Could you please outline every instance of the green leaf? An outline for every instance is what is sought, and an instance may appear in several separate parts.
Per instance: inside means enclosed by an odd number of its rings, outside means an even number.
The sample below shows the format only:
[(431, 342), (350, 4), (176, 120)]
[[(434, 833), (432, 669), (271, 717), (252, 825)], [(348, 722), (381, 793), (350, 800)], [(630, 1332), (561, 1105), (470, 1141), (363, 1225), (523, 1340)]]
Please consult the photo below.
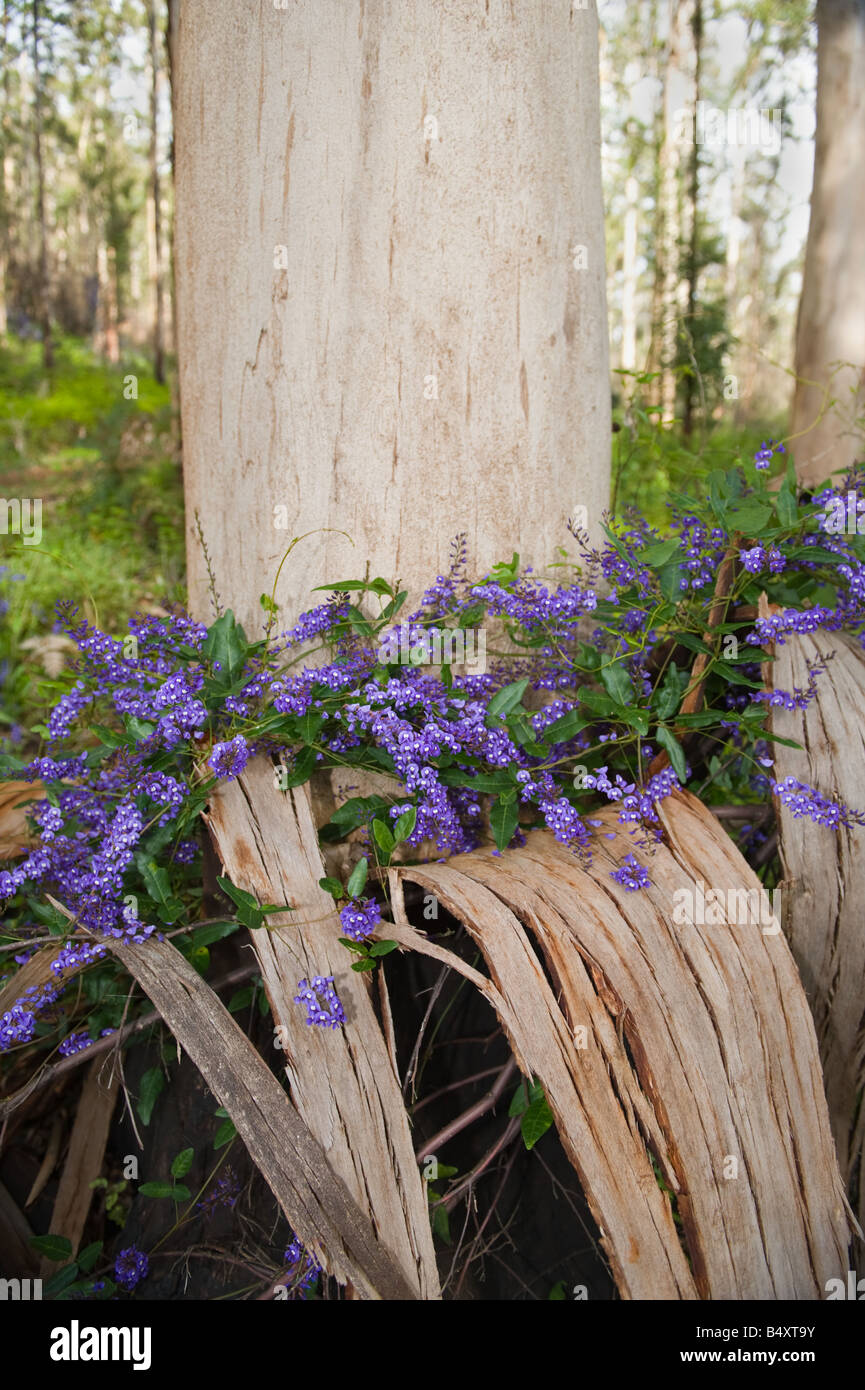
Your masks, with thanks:
[(675, 555), (680, 548), (680, 538), (674, 538), (653, 543), (638, 556), (640, 562), (655, 568), (662, 566)]
[(411, 806), (408, 810), (400, 815), (393, 828), (395, 842), (399, 843), (407, 839), (412, 833), (415, 827), (417, 819), (417, 811), (415, 806)]
[(44, 1257), (54, 1262), (58, 1262), (69, 1259), (72, 1254), (72, 1244), (66, 1237), (49, 1234), (30, 1238), (29, 1243), (31, 1248)]
[(365, 944), (348, 938), (341, 937), (337, 940), (350, 950), (360, 955), (366, 956), (369, 950)]
[(145, 1126), (149, 1125), (155, 1103), (165, 1086), (165, 1080), (163, 1072), (159, 1066), (150, 1069), (143, 1074), (140, 1084), (140, 1093), (137, 1105), (138, 1115)]
[(617, 662), (601, 667), (599, 674), (604, 687), (618, 705), (627, 707), (633, 698), (633, 684), (627, 672), (622, 664)]
[(352, 963), (351, 969), (358, 972), (369, 971), (375, 969), (376, 964), (375, 960), (370, 957), (372, 956), (368, 956), (363, 959)]
[(335, 583), (316, 586), (311, 592), (323, 591), (332, 592), (363, 592), (367, 590), (368, 586), (366, 582), (361, 580), (348, 580)]
[(367, 797), (356, 797), (350, 798), (334, 811), (328, 824), (338, 828), (342, 835), (346, 835), (353, 830), (366, 823), (375, 812), (388, 806), (387, 800), (379, 795), (374, 795)]
[(210, 627), (201, 649), (202, 655), (213, 664), (219, 663), (219, 670), (216, 676), (217, 683), (222, 686), (228, 685), (241, 670), (249, 647), (244, 630), (236, 621), (233, 611), (229, 609)]
[(749, 499), (741, 503), (728, 513), (727, 524), (730, 530), (738, 531), (747, 536), (755, 536), (765, 530), (772, 517), (771, 509), (758, 501)]
[(309, 711), (298, 718), (297, 723), (300, 736), (305, 744), (313, 744), (317, 738), (324, 723), (324, 716), (319, 712), (314, 713)]
[(369, 955), (376, 958), (385, 956), (394, 950), (398, 948), (398, 942), (390, 940), (380, 940), (375, 942), (369, 950)]
[(56, 1298), (62, 1295), (65, 1291), (73, 1288), (78, 1280), (79, 1268), (77, 1262), (73, 1262), (55, 1273), (44, 1286), (43, 1293), (47, 1298)]
[(435, 1204), (432, 1210), (432, 1230), (434, 1234), (448, 1244), (452, 1243), (449, 1224), (449, 1215), (446, 1207), (443, 1202)]
[(401, 591), (385, 606), (380, 616), (381, 623), (388, 623), (392, 622), (399, 612), (405, 602), (408, 595), (408, 591)]
[(440, 771), (439, 778), (444, 784), (449, 786), (466, 787), (479, 792), (495, 793), (509, 790), (514, 785), (512, 776), (505, 772), (481, 773), (473, 777), (468, 770), (457, 768), (447, 768)]
[(194, 1149), (190, 1147), (179, 1152), (175, 1157), (171, 1165), (170, 1172), (173, 1178), (184, 1178), (191, 1168), (194, 1157)]
[(189, 1200), (191, 1193), (185, 1185), (156, 1181), (142, 1183), (138, 1188), (138, 1194), (149, 1198), (160, 1199), (169, 1198), (179, 1202)]
[(578, 694), (582, 703), (595, 713), (604, 716), (616, 714), (617, 704), (607, 693), (597, 691), (590, 687), (579, 687)]
[(77, 1264), (81, 1272), (88, 1273), (92, 1270), (97, 1262), (103, 1248), (103, 1241), (97, 1241), (87, 1245), (77, 1256)]
[(649, 717), (647, 711), (631, 707), (620, 706), (616, 712), (616, 716), (623, 722), (634, 729), (642, 738), (648, 734), (649, 726)]
[(390, 829), (383, 821), (377, 819), (372, 822), (372, 827), (375, 840), (384, 854), (389, 856), (395, 847), (396, 843)]
[(327, 892), (336, 900), (343, 898), (346, 894), (346, 889), (340, 881), (332, 877), (324, 877), (319, 880), (319, 886)]
[(490, 824), (496, 845), (499, 850), (504, 850), (510, 842), (517, 827), (519, 819), (519, 807), (516, 801), (504, 802), (500, 796), (492, 806), (490, 813)]
[(238, 930), (237, 921), (212, 922), (211, 924), (193, 929), (191, 939), (195, 948), (207, 946), (232, 934)]
[(664, 720), (676, 713), (689, 680), (687, 673), (672, 664), (667, 670), (662, 684), (655, 697), (655, 712), (660, 720)]
[(675, 773), (680, 782), (684, 785), (687, 777), (687, 769), (685, 756), (681, 746), (672, 731), (660, 723), (657, 730), (657, 740), (668, 753)]
[(504, 687), (495, 694), (490, 701), (487, 710), (489, 715), (503, 718), (520, 703), (529, 683), (529, 678), (523, 678)]
[(317, 759), (317, 753), (315, 749), (306, 745), (296, 756), (293, 768), (289, 769), (280, 774), (279, 785), (279, 790), (287, 790), (303, 784), (308, 781), (316, 765)]
[(680, 601), (683, 591), (681, 586), (682, 576), (680, 562), (676, 559), (666, 562), (657, 572), (661, 593), (664, 598), (671, 602)]
[(509, 1118), (514, 1118), (523, 1114), (528, 1108), (530, 1102), (528, 1094), (528, 1089), (524, 1080), (521, 1080), (516, 1089), (510, 1103), (508, 1114)]
[(252, 999), (254, 991), (252, 986), (246, 986), (233, 994), (228, 1004), (228, 1009), (230, 1013), (234, 1013), (239, 1012), (248, 1006)]
[[(368, 860), (365, 855), (355, 866), (348, 880), (345, 891), (350, 898), (357, 898), (363, 890), (368, 878)], [(340, 896), (342, 896), (342, 888), (340, 884)]]
[(785, 480), (778, 492), (776, 498), (776, 511), (779, 523), (785, 528), (789, 528), (795, 526), (798, 520), (798, 505), (795, 493), (790, 487), (789, 482)]
[(588, 723), (577, 708), (561, 716), (543, 730), (542, 737), (548, 744), (566, 742), (573, 738), (586, 727)]
[(541, 1137), (552, 1126), (554, 1118), (544, 1095), (542, 1094), (533, 1100), (523, 1115), (521, 1122), (521, 1130), (526, 1149), (531, 1150)]
[(213, 1148), (216, 1150), (223, 1147), (232, 1141), (237, 1133), (235, 1125), (230, 1118), (224, 1120), (218, 1129), (213, 1142)]
[(252, 894), (233, 885), (227, 877), (217, 876), (217, 882), (220, 888), (236, 905), (238, 920), (250, 930), (256, 930), (261, 928), (264, 922), (264, 915), (256, 899)]

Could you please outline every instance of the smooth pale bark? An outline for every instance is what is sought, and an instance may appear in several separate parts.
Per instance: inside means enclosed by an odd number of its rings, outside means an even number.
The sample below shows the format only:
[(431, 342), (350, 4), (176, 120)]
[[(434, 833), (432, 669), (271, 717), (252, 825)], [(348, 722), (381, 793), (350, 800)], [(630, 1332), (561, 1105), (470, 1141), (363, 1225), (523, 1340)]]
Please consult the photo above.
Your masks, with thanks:
[(158, 27), (156, 0), (148, 0), (147, 15), (149, 49), (150, 87), (149, 187), (147, 205), (147, 235), (149, 274), (153, 307), (153, 334), (154, 376), (157, 382), (163, 383), (165, 378), (164, 365), (164, 281), (162, 261), (162, 229), (161, 186), (158, 157), (158, 101), (160, 68), (159, 41), (161, 37)]
[(53, 366), (54, 356), (51, 323), (51, 295), (49, 275), (47, 222), (45, 204), (45, 177), (43, 151), (43, 116), (42, 99), (43, 95), (40, 48), (40, 0), (33, 0), (31, 14), (32, 59), (34, 72), (33, 130), (36, 173), (36, 199), (39, 242), (38, 259), (38, 318), (42, 336), (42, 348), (43, 366), (47, 371)]
[[(412, 607), (438, 572), (447, 571), (452, 537), (466, 532), (470, 571), (479, 574), (515, 550), (537, 567), (552, 559), (578, 506), (596, 532), (608, 497), (610, 410), (600, 167), (596, 13), (567, 4), (512, 7), (497, 0), (429, 0), (410, 6), (387, 0), (298, 0), (290, 6), (242, 6), (234, 0), (187, 0), (171, 9), (170, 31), (175, 120), (177, 318), (191, 605), (202, 617), (209, 612), (206, 561), (195, 535), (199, 520), (221, 597), (256, 636), (263, 618), (259, 597), (270, 590), (291, 538), (331, 526), (351, 534), (312, 534), (289, 558), (275, 595), (287, 623), (322, 598), (312, 587), (370, 572), (403, 581)], [(436, 1298), (439, 1287), (426, 1204), (393, 1058), (367, 996), (368, 977), (351, 976), (331, 913), (297, 911), (310, 970), (334, 974), (352, 1023), (325, 1055), (310, 1059), (310, 1032), (294, 1000), (298, 977), (290, 926), (253, 943), (285, 1041), (293, 1101), (388, 1252), (422, 1298)], [(232, 881), (273, 901), (320, 904), (322, 866), (307, 787), (293, 796), (294, 821), (271, 820), (283, 807), (269, 769), (255, 764), (229, 797), (214, 798), (210, 825)], [(284, 872), (273, 855), (292, 850)]]
[(224, 599), (255, 632), (263, 621), (258, 597), (270, 589), (290, 539), (319, 527), (338, 527), (352, 535), (318, 534), (304, 541), (284, 567), (276, 596), (286, 621), (321, 599), (312, 586), (370, 573), (401, 579), (414, 599), (447, 565), (452, 537), (467, 532), (470, 572), (481, 573), (514, 550), (539, 567), (567, 540), (566, 521), (582, 505), (594, 530), (608, 501), (610, 408), (600, 173), (597, 14), (566, 3), (513, 6), (500, 0), (430, 0), (407, 6), (391, 0), (293, 0), (291, 7), (237, 5), (233, 0), (187, 0), (171, 12), (175, 105), (177, 317), (192, 607), (208, 612), (206, 567), (194, 530), (197, 509)]
[(677, 378), (675, 372), (679, 326), (687, 310), (687, 284), (681, 277), (681, 247), (683, 228), (682, 177), (687, 165), (689, 146), (696, 141), (696, 90), (692, 71), (691, 34), (695, 0), (670, 0), (668, 42), (664, 79), (664, 134), (660, 157), (659, 194), (661, 217), (661, 239), (657, 253), (661, 266), (660, 339), (660, 400), (663, 424), (671, 425), (675, 416)]
[(816, 143), (810, 221), (796, 339), (796, 388), (794, 393), (791, 448), (800, 482), (812, 487), (865, 455), (862, 434), (855, 429), (856, 417), (865, 413), (865, 0), (817, 0), (818, 62)]

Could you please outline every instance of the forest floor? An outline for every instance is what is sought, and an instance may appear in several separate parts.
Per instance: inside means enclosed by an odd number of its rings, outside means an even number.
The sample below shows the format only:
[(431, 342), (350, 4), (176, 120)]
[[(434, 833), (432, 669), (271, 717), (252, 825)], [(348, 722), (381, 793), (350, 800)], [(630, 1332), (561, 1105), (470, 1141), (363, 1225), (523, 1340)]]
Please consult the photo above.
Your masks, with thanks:
[(23, 535), (0, 533), (0, 748), (20, 750), (27, 747), (29, 727), (44, 707), (48, 678), (57, 673), (62, 644), (55, 630), (55, 602), (71, 598), (86, 619), (119, 637), (126, 632), (128, 619), (135, 611), (185, 599), (183, 502), (178, 423), (170, 386), (157, 384), (144, 357), (126, 355), (122, 366), (108, 365), (79, 340), (63, 339), (57, 343), (55, 367), (47, 377), (42, 366), (40, 344), (0, 337), (0, 526), (7, 527), (8, 500), (20, 499), (24, 516)]

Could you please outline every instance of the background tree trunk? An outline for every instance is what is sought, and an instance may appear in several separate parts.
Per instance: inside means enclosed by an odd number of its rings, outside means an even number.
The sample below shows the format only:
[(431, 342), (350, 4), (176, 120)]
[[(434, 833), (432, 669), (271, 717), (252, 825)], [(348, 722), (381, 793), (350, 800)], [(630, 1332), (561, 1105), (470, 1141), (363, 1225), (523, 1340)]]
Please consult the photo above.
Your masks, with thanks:
[(541, 566), (564, 539), (567, 518), (582, 504), (594, 529), (608, 500), (610, 412), (599, 135), (596, 12), (561, 4), (513, 7), (498, 0), (431, 0), (412, 8), (412, 43), (407, 43), (403, 7), (389, 0), (299, 0), (287, 9), (189, 0), (171, 11), (175, 105), (177, 309), (191, 604), (199, 614), (207, 610), (205, 563), (194, 531), (198, 510), (222, 594), (253, 632), (261, 626), (260, 594), (269, 589), (291, 537), (326, 526), (349, 532), (311, 536), (285, 566), (276, 598), (287, 621), (322, 598), (311, 587), (364, 572), (400, 578), (413, 599), (447, 565), (450, 541), (467, 532), (470, 574), (518, 551), (524, 560)]
[(43, 365), (47, 371), (53, 366), (54, 357), (51, 324), (50, 294), (43, 150), (42, 79), (40, 64), (40, 9), (39, 0), (32, 0), (32, 56), (34, 72), (34, 147), (36, 175), (37, 218), (39, 239), (38, 286), (39, 320), (42, 336)]
[(792, 449), (800, 481), (812, 487), (865, 455), (864, 438), (851, 427), (865, 409), (865, 208), (865, 0), (817, 0), (818, 33), (817, 125), (810, 221), (796, 339), (796, 385), (793, 404)]
[(159, 35), (156, 0), (148, 0), (147, 18), (148, 28), (150, 75), (150, 117), (148, 223), (148, 258), (153, 300), (153, 340), (154, 376), (157, 382), (163, 383), (165, 379), (164, 364), (164, 282), (162, 258), (162, 233), (161, 188), (158, 157), (159, 70)]

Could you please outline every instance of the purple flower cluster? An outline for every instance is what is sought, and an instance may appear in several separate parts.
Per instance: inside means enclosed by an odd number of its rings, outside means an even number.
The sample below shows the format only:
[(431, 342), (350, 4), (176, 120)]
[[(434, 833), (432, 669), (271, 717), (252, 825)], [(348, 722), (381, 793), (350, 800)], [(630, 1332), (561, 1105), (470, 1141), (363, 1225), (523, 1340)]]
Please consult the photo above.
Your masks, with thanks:
[(76, 1033), (71, 1033), (59, 1044), (58, 1053), (64, 1057), (69, 1057), (90, 1047), (94, 1041), (86, 1030)]
[(305, 1004), (307, 1009), (306, 1023), (311, 1026), (320, 1026), (335, 1029), (345, 1022), (345, 1013), (334, 988), (334, 977), (314, 976), (311, 982), (304, 978), (298, 982), (298, 994), (294, 996), (294, 1002)]
[(148, 1256), (133, 1245), (120, 1251), (115, 1260), (115, 1281), (122, 1288), (128, 1292), (133, 1291), (139, 1282), (148, 1276), (149, 1268), (149, 1261)]
[(380, 909), (376, 900), (365, 898), (360, 900), (352, 900), (340, 910), (340, 918), (345, 935), (353, 941), (358, 941), (374, 932), (381, 921)]
[(741, 564), (751, 573), (756, 574), (766, 570), (773, 575), (783, 571), (787, 562), (784, 556), (778, 548), (773, 546), (766, 547), (762, 544), (757, 544), (740, 554)]
[(228, 1165), (209, 1193), (196, 1204), (198, 1209), (203, 1211), (208, 1216), (212, 1216), (217, 1208), (222, 1207), (233, 1209), (241, 1193), (241, 1185), (233, 1169)]
[(789, 775), (782, 781), (772, 781), (772, 791), (790, 811), (794, 818), (808, 817), (817, 824), (835, 829), (841, 826), (848, 828), (865, 825), (865, 813), (851, 808), (845, 804), (836, 802), (823, 796), (813, 788)]
[(628, 891), (635, 891), (647, 887), (650, 881), (648, 871), (644, 866), (640, 865), (632, 853), (628, 853), (620, 867), (616, 871), (611, 871), (610, 876)]
[(771, 438), (768, 442), (764, 441), (759, 449), (754, 456), (755, 467), (760, 471), (764, 471), (768, 469), (770, 465), (774, 454), (785, 452), (783, 444), (777, 444)]
[(208, 763), (217, 777), (231, 780), (238, 777), (244, 770), (251, 755), (250, 749), (244, 736), (238, 733), (232, 740), (215, 744)]
[(323, 1269), (311, 1254), (306, 1251), (295, 1235), (283, 1255), (283, 1260), (286, 1266), (285, 1285), (289, 1287), (291, 1296), (300, 1297), (312, 1288)]

